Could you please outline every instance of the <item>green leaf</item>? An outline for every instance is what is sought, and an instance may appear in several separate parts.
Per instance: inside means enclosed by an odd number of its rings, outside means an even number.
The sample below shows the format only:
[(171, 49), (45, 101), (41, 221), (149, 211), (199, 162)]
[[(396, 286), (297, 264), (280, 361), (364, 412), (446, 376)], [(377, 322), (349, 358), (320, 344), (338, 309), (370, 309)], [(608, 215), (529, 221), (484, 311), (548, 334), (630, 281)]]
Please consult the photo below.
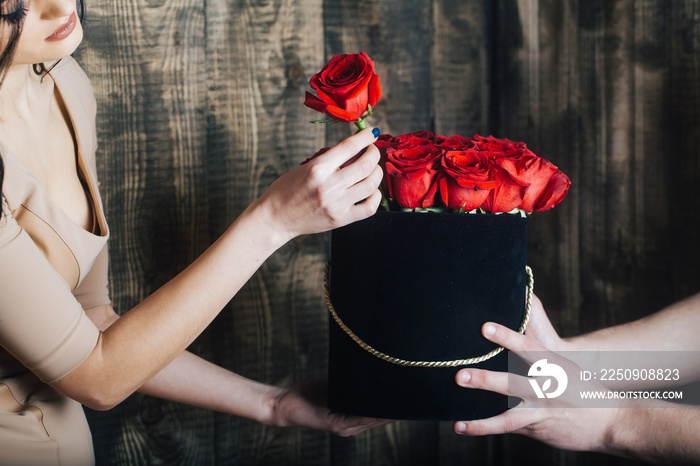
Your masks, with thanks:
[(441, 213), (446, 212), (446, 209), (442, 207), (438, 206), (431, 206), (433, 207), (428, 207), (423, 210), (426, 212)]
[(385, 211), (390, 211), (391, 209), (390, 205), (390, 201), (387, 197), (383, 196), (382, 197), (381, 206), (383, 207)]
[(310, 121), (311, 123), (328, 124), (335, 124), (340, 122), (337, 120), (331, 119), (329, 120), (314, 120)]

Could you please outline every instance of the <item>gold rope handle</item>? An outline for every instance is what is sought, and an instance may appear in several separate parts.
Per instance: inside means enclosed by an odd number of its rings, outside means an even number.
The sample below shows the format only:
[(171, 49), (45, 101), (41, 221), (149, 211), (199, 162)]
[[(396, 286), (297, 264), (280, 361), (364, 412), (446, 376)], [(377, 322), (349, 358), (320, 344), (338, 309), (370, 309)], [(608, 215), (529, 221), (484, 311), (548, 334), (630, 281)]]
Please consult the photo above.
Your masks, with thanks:
[[(482, 362), (491, 358), (503, 351), (504, 347), (499, 347), (483, 355), (476, 357), (447, 361), (414, 361), (406, 360), (390, 356), (374, 348), (366, 343), (355, 334), (340, 318), (331, 302), (328, 281), (330, 266), (330, 262), (326, 264), (324, 276), (324, 287), (327, 306), (335, 321), (346, 334), (362, 348), (371, 354), (385, 361), (402, 366), (438, 368), (453, 367), (476, 364)], [(534, 284), (534, 280), (532, 269), (526, 265), (526, 272), (529, 277), (525, 314), (522, 322), (519, 328), (518, 332), (524, 334), (530, 318)]]

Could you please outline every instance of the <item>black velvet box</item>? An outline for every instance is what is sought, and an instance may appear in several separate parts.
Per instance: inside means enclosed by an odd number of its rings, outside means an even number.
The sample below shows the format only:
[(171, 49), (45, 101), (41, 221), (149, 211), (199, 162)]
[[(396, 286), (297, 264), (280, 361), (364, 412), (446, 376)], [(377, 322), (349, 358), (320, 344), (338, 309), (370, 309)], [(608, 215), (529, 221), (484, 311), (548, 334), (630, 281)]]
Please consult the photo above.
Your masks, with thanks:
[[(341, 322), (329, 318), (329, 408), (347, 414), (392, 419), (468, 420), (493, 416), (508, 409), (507, 397), (489, 392), (462, 388), (455, 383), (455, 374), (462, 367), (411, 367), (380, 358), (351, 337), (390, 357), (410, 361), (432, 362), (475, 358), (493, 351), (497, 346), (482, 337), (481, 328), (485, 321), (495, 321), (517, 330), (524, 318), (528, 277), (526, 271), (527, 219), (518, 214), (499, 214), (426, 213), (381, 211), (370, 218), (333, 231), (331, 238), (331, 261), (329, 273), (330, 307)], [(504, 351), (486, 360), (469, 366), (507, 372), (507, 355)]]

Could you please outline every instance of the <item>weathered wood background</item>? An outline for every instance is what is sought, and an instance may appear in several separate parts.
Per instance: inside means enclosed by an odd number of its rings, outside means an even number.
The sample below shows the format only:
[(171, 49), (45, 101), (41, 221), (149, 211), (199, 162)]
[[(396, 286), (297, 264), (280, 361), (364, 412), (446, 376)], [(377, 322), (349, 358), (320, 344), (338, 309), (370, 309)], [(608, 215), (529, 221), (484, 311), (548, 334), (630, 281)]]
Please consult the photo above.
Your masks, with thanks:
[[(307, 123), (316, 116), (302, 105), (308, 80), (332, 55), (366, 50), (375, 61), (385, 92), (373, 121), (389, 134), (429, 128), (443, 134), (491, 134), (521, 141), (562, 168), (573, 180), (570, 195), (556, 210), (533, 216), (530, 228), (530, 263), (537, 277), (536, 289), (557, 329), (564, 337), (634, 319), (698, 291), (700, 283), (700, 0), (261, 0), (88, 0), (86, 39), (77, 56), (93, 80), (98, 103), (99, 169), (111, 234), (112, 301), (123, 313), (188, 264), (272, 181), (324, 145), (333, 144), (353, 130), (342, 125), (328, 128)], [(469, 439), (452, 435), (450, 423), (400, 422), (347, 440), (296, 428), (275, 429), (248, 421), (135, 395), (110, 413), (89, 413), (100, 464), (387, 465), (634, 464), (598, 454), (563, 452), (517, 436)], [(327, 257), (327, 235), (295, 239), (270, 259), (192, 347), (195, 352), (254, 379), (281, 385), (325, 375), (327, 318), (322, 299), (322, 270)]]

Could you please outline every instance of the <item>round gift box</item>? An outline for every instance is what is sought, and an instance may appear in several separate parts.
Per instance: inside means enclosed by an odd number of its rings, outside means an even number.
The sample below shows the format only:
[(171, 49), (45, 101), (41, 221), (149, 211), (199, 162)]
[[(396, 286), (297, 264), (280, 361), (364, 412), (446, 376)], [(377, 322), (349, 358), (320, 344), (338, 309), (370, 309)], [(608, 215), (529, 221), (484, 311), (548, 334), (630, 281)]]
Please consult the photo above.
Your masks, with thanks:
[[(329, 275), (329, 306), (345, 328), (333, 318), (329, 319), (329, 409), (347, 414), (392, 419), (470, 420), (489, 417), (505, 411), (508, 406), (508, 397), (490, 392), (459, 387), (455, 381), (456, 372), (464, 366), (507, 372), (507, 356), (505, 350), (478, 363), (453, 367), (417, 367), (394, 361), (439, 362), (477, 358), (499, 348), (481, 336), (481, 326), (487, 321), (498, 322), (517, 331), (525, 315), (527, 276), (526, 269), (527, 219), (517, 214), (416, 213), (380, 211), (368, 219), (334, 230), (331, 235), (331, 259)], [(388, 356), (389, 361), (372, 353), (371, 348)]]

